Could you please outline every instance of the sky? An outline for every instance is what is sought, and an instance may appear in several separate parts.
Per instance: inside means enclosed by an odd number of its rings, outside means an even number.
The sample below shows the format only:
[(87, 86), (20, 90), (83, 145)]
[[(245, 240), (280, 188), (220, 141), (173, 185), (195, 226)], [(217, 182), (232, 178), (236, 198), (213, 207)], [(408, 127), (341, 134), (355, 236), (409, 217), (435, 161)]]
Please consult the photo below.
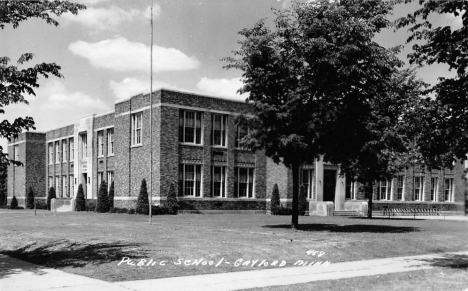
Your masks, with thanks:
[[(11, 122), (18, 116), (32, 116), (35, 122), (37, 131), (45, 131), (73, 123), (82, 117), (114, 110), (114, 102), (150, 90), (150, 12), (151, 0), (128, 1), (124, 0), (79, 0), (74, 2), (85, 4), (88, 9), (80, 11), (78, 15), (66, 14), (61, 17), (52, 16), (61, 24), (56, 27), (34, 18), (20, 23), (17, 29), (7, 26), (0, 33), (0, 56), (9, 56), (13, 65), (22, 53), (33, 52), (36, 58), (20, 67), (25, 68), (41, 62), (56, 63), (61, 66), (61, 73), (65, 78), (40, 78), (36, 96), (27, 96), (30, 105), (16, 104), (5, 107), (5, 116), (0, 120), (7, 119)], [(289, 0), (154, 0), (153, 19), (154, 23), (153, 70), (153, 90), (160, 87), (208, 95), (245, 100), (246, 96), (235, 93), (241, 86), (241, 71), (224, 69), (225, 62), (220, 59), (234, 55), (231, 52), (239, 48), (238, 42), (241, 38), (238, 32), (244, 28), (252, 27), (259, 19), (266, 18), (271, 25), (274, 15), (271, 8), (286, 9), (292, 4)], [(391, 29), (380, 33), (374, 40), (386, 47), (404, 45), (408, 34), (405, 28), (395, 32)], [(434, 84), (438, 77), (455, 75), (442, 64), (418, 69), (418, 76), (429, 83)], [(436, 25), (450, 25), (455, 28), (461, 26), (461, 17), (456, 18), (448, 15), (436, 15), (430, 19)], [(417, 8), (417, 3), (397, 5), (392, 20), (412, 12)], [(401, 55), (402, 60), (410, 53), (412, 44), (407, 44)], [(0, 139), (0, 144), (6, 152), (7, 139)]]

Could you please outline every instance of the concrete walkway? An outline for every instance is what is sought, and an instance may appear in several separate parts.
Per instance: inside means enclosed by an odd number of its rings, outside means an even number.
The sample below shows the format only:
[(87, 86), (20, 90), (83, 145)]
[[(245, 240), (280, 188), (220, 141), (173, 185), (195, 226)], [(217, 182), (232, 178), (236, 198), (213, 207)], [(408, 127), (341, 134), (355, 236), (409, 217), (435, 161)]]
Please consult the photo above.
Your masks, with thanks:
[(69, 274), (58, 270), (43, 268), (15, 259), (0, 255), (0, 290), (16, 290), (20, 291), (33, 290), (116, 290), (136, 290), (140, 291), (161, 290), (220, 290), (238, 290), (250, 288), (296, 284), (316, 281), (337, 279), (412, 271), (434, 268), (434, 262), (456, 256), (468, 257), (468, 251), (463, 252), (436, 254), (381, 259), (338, 263), (332, 263), (326, 267), (320, 266), (294, 267), (227, 273), (145, 280), (110, 283), (77, 275)]

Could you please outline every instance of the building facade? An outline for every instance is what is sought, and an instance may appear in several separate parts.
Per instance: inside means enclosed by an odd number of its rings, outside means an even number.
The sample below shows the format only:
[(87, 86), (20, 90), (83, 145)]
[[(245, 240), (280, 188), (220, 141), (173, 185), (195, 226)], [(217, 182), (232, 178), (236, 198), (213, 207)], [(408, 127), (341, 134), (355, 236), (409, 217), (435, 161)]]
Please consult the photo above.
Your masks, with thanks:
[[(259, 151), (254, 153), (240, 147), (237, 141), (247, 134), (247, 129), (235, 125), (235, 117), (242, 112), (247, 113), (252, 109), (244, 102), (161, 89), (153, 93), (152, 114), (150, 119), (150, 94), (141, 94), (116, 103), (114, 111), (82, 118), (71, 124), (44, 133), (26, 132), (8, 144), (8, 151), (18, 160), (24, 163), (23, 167), (10, 166), (8, 170), (8, 199), (16, 196), (20, 204), (24, 204), (26, 190), (32, 187), (38, 198), (45, 198), (50, 187), (55, 187), (57, 199), (71, 199), (76, 196), (78, 185), (82, 185), (88, 202), (96, 199), (101, 181), (114, 182), (115, 194), (115, 207), (135, 208), (142, 180), (147, 179), (148, 191), (152, 190), (153, 204), (164, 204), (171, 184), (175, 186), (178, 192), (181, 209), (197, 211), (220, 210), (267, 211), (274, 183), (278, 184), (282, 203), (287, 207), (292, 197), (292, 173), (285, 166), (276, 164)], [(452, 170), (428, 171), (421, 167), (411, 167), (390, 181), (376, 183), (374, 196), (376, 210), (383, 205), (435, 205), (446, 210), (454, 210), (462, 207), (464, 199), (461, 176), (465, 167), (458, 165)], [(318, 160), (312, 165), (305, 165), (301, 171), (301, 183), (306, 189), (310, 204), (325, 201), (333, 202), (335, 210), (352, 209), (354, 204), (367, 201), (360, 186), (339, 175), (339, 167)], [(150, 179), (154, 182), (150, 190)]]

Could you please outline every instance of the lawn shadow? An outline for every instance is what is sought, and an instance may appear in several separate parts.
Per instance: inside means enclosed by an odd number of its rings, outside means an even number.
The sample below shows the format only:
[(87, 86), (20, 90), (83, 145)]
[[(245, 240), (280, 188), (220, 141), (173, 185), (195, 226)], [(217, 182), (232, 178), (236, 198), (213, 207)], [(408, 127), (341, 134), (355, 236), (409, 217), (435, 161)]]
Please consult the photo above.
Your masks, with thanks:
[(430, 263), (431, 263), (432, 266), (437, 267), (453, 268), (458, 269), (468, 269), (468, 255), (452, 254), (445, 254), (443, 258), (436, 258), (428, 260), (423, 260)]
[[(39, 245), (37, 242), (31, 243), (17, 249), (4, 251), (0, 251), (1, 254), (14, 258), (11, 262), (6, 265), (0, 265), (0, 279), (5, 276), (24, 271), (28, 271), (38, 275), (44, 274), (40, 268), (52, 268), (71, 267), (78, 268), (83, 267), (89, 264), (97, 265), (119, 261), (124, 257), (130, 257), (134, 259), (146, 258), (146, 252), (141, 250), (140, 244), (129, 244), (120, 242), (106, 243), (95, 243), (73, 242), (66, 240), (58, 240), (51, 243)], [(23, 261), (14, 260), (18, 259)]]
[[(375, 233), (398, 233), (415, 232), (420, 231), (420, 228), (400, 226), (378, 225), (363, 225), (359, 224), (353, 225), (347, 225), (325, 224), (300, 224), (298, 230), (303, 231), (322, 231), (335, 232), (348, 233), (360, 233), (364, 232)], [(290, 229), (292, 225), (289, 224), (285, 225), (266, 225), (262, 227), (277, 229), (279, 228)]]

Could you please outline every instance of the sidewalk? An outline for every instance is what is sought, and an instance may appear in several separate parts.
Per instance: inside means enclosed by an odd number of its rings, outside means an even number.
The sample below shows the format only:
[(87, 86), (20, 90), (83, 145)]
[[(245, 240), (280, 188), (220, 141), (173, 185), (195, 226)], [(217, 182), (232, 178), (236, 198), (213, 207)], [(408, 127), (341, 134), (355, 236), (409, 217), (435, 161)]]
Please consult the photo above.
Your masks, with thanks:
[(296, 284), (316, 281), (337, 279), (413, 271), (433, 268), (434, 260), (441, 259), (455, 255), (468, 256), (468, 251), (463, 252), (436, 254), (381, 259), (338, 263), (332, 263), (326, 267), (321, 266), (295, 267), (215, 274), (133, 281), (111, 283), (63, 272), (58, 270), (43, 268), (9, 257), (0, 255), (0, 290), (28, 291), (33, 290), (64, 290), (68, 291), (89, 290), (136, 290), (140, 291), (161, 290), (240, 290), (250, 288)]

